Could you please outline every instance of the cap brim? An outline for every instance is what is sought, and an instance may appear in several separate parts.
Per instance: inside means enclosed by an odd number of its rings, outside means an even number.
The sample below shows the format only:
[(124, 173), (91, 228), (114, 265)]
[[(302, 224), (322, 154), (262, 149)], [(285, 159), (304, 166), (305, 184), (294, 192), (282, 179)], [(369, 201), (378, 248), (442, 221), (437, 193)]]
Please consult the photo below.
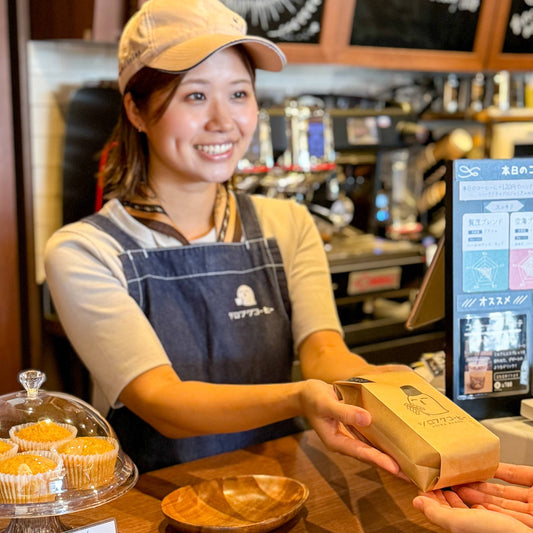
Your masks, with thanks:
[(194, 67), (211, 55), (222, 49), (237, 45), (242, 45), (250, 55), (256, 68), (269, 71), (281, 71), (286, 63), (286, 57), (279, 47), (269, 40), (255, 36), (237, 37), (233, 35), (211, 35), (202, 37), (197, 37), (168, 48), (151, 61), (147, 62), (145, 66), (170, 72), (182, 72)]

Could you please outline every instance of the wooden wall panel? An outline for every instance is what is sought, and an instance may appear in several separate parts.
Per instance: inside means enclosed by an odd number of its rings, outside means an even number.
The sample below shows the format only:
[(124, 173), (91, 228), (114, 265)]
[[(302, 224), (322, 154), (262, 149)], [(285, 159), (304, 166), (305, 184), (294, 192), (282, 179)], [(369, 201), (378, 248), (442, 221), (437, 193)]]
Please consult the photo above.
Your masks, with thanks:
[(22, 352), (21, 343), (20, 296), (19, 285), (19, 258), (17, 220), (15, 156), (15, 145), (13, 132), (10, 55), (8, 20), (8, 0), (0, 0), (0, 115), (2, 119), (0, 123), (0, 191), (0, 349), (0, 395), (20, 388), (16, 377), (21, 367)]

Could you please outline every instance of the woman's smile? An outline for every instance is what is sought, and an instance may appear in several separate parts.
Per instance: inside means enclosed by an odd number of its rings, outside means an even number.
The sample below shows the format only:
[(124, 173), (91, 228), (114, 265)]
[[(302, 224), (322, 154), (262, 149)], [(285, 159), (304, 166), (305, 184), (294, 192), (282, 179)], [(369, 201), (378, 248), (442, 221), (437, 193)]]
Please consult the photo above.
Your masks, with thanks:
[(196, 145), (195, 148), (199, 151), (209, 155), (220, 155), (224, 154), (228, 152), (232, 149), (234, 144), (231, 142), (227, 143), (219, 144), (208, 144)]

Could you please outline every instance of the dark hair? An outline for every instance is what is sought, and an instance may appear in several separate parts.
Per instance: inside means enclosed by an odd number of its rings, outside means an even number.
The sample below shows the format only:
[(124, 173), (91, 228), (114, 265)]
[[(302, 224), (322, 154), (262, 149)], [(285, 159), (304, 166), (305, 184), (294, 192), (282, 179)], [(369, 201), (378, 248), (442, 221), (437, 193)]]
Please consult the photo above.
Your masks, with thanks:
[[(138, 131), (131, 123), (123, 105), (116, 125), (106, 145), (109, 151), (103, 171), (104, 187), (104, 193), (106, 198), (130, 199), (136, 195), (147, 198), (149, 194), (148, 173), (148, 145), (146, 135)], [(146, 112), (152, 95), (157, 92), (166, 93), (165, 97), (160, 105), (153, 113), (150, 119), (156, 122), (162, 117), (187, 71), (180, 73), (170, 73), (153, 69), (149, 67), (144, 67), (132, 77), (125, 89), (125, 94), (129, 92), (134, 103), (141, 112)], [(238, 45), (234, 48), (239, 52), (251, 76), (252, 82), (255, 87), (255, 67), (247, 51), (242, 46)]]

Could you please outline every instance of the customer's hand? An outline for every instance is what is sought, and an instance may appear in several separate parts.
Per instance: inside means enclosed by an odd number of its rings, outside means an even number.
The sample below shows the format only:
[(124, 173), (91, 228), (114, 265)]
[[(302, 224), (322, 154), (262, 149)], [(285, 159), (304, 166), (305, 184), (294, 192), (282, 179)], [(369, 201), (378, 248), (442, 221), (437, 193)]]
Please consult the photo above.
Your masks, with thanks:
[(400, 475), (400, 468), (394, 459), (367, 443), (346, 428), (350, 427), (356, 428), (371, 425), (371, 416), (369, 412), (359, 407), (345, 404), (338, 399), (331, 385), (319, 380), (307, 380), (301, 395), (302, 407), (306, 417), (328, 449), (356, 458), (364, 462), (373, 464), (382, 468), (395, 475)]
[(481, 507), (469, 508), (454, 491), (437, 491), (424, 493), (416, 497), (413, 501), (414, 507), (421, 511), (433, 523), (453, 533), (531, 533), (531, 529), (518, 520), (508, 515)]
[(500, 463), (494, 477), (512, 485), (485, 482), (475, 483), (454, 487), (454, 490), (465, 503), (472, 506), (481, 505), (487, 509), (511, 515), (533, 529), (533, 466)]
[(533, 467), (529, 466), (500, 463), (494, 477), (510, 484), (506, 485), (496, 483), (484, 482), (467, 484), (454, 487), (452, 491), (438, 491), (422, 494), (413, 501), (414, 506), (423, 512), (433, 522), (453, 532), (479, 533), (506, 532), (531, 532), (533, 528)]

